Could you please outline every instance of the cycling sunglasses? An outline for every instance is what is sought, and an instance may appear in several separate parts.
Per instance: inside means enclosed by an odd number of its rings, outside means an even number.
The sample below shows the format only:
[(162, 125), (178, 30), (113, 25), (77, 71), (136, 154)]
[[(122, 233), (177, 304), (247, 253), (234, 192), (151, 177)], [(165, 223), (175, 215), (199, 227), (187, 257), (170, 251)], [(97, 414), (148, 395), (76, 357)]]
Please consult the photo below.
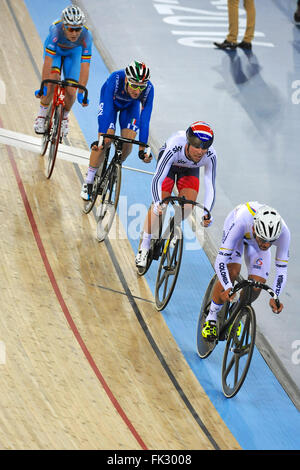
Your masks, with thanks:
[(146, 90), (144, 89), (148, 86), (146, 85), (140, 85), (132, 84), (132, 83), (128, 81), (129, 86), (133, 89), (135, 90), (139, 89), (141, 91)]
[(65, 25), (65, 29), (70, 32), (78, 32), (82, 31), (83, 28), (81, 27), (74, 27)]

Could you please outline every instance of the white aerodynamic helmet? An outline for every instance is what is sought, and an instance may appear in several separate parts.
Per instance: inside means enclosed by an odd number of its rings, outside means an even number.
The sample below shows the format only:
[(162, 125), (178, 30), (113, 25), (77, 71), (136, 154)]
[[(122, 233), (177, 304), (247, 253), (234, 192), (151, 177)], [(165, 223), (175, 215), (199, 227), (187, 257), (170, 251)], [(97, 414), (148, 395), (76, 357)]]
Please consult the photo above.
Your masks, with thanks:
[(69, 6), (65, 8), (62, 12), (61, 18), (64, 25), (81, 26), (85, 23), (85, 16), (83, 12), (78, 6), (74, 5), (69, 5)]
[(278, 239), (281, 233), (282, 227), (282, 218), (276, 210), (269, 206), (263, 204), (256, 212), (254, 216), (254, 227), (256, 235), (263, 240), (267, 242), (273, 242)]

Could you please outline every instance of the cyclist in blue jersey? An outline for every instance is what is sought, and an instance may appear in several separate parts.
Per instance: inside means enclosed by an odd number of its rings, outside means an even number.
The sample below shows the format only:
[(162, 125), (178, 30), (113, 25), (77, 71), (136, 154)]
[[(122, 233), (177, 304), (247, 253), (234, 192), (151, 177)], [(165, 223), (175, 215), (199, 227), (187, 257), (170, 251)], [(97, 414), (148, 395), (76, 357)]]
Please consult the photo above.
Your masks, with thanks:
[[(154, 87), (150, 80), (150, 73), (149, 69), (143, 62), (137, 61), (132, 61), (125, 69), (116, 71), (111, 74), (101, 88), (99, 109), (98, 116), (98, 138), (102, 134), (115, 134), (117, 117), (119, 114), (119, 120), (122, 136), (127, 138), (134, 139), (139, 129), (139, 140), (147, 144), (149, 132), (149, 127), (153, 104), (154, 94)], [(81, 194), (82, 199), (89, 200), (95, 175), (97, 170), (104, 159), (105, 153), (111, 142), (111, 140), (107, 138), (101, 148), (98, 147), (98, 140), (91, 145), (91, 152), (88, 171), (82, 187)], [(139, 156), (145, 163), (149, 163), (152, 159), (152, 155), (146, 156), (144, 147), (139, 147)], [(123, 162), (132, 151), (132, 144), (125, 143), (123, 147)]]
[[(42, 73), (42, 80), (49, 79), (60, 79), (61, 69), (63, 70), (64, 78), (76, 83), (86, 86), (88, 81), (93, 39), (91, 33), (85, 25), (85, 15), (79, 7), (71, 5), (62, 11), (61, 19), (56, 21), (50, 26), (49, 33), (44, 43), (44, 63)], [(46, 94), (41, 97), (36, 90), (36, 98), (40, 98), (40, 108), (34, 125), (34, 129), (37, 134), (44, 134), (45, 119), (48, 107), (51, 102), (54, 86), (48, 84)], [(77, 89), (68, 86), (66, 90), (64, 114), (62, 124), (62, 132), (65, 137), (68, 132), (68, 115), (76, 98)], [(88, 106), (83, 101), (83, 92), (79, 90), (77, 96), (79, 103), (83, 106)]]

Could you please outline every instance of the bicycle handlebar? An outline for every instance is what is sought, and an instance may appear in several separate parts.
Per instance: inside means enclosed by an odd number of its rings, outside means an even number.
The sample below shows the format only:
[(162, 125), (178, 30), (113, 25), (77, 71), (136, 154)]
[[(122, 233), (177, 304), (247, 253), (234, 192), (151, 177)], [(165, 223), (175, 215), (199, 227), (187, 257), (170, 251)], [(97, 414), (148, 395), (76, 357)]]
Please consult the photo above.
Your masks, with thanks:
[(115, 141), (124, 143), (128, 143), (135, 144), (141, 146), (142, 146), (147, 149), (146, 153), (148, 157), (151, 153), (151, 149), (149, 145), (137, 140), (111, 134), (103, 134), (99, 137), (98, 146), (100, 148), (103, 144), (104, 138), (108, 138)]
[(40, 96), (44, 96), (43, 95), (44, 86), (48, 83), (56, 84), (64, 88), (67, 87), (72, 87), (80, 89), (84, 91), (84, 94), (83, 103), (87, 105), (88, 91), (84, 86), (77, 83), (70, 82), (67, 80), (58, 80), (50, 79), (46, 79), (44, 80), (43, 80), (40, 87), (39, 94)]
[(161, 204), (168, 203), (166, 202), (171, 202), (171, 204), (175, 204), (173, 203), (177, 202), (182, 206), (185, 204), (190, 204), (194, 206), (197, 206), (201, 208), (207, 213), (208, 219), (209, 221), (211, 218), (211, 214), (209, 210), (204, 206), (200, 203), (196, 201), (186, 199), (184, 196), (168, 196), (161, 201)]
[(271, 288), (267, 285), (258, 281), (256, 281), (252, 279), (248, 280), (243, 280), (237, 283), (231, 290), (230, 296), (234, 295), (237, 292), (245, 287), (250, 286), (250, 287), (259, 288), (264, 290), (268, 292), (270, 296), (274, 299), (277, 307), (278, 308), (280, 307), (280, 303), (279, 298), (272, 288)]

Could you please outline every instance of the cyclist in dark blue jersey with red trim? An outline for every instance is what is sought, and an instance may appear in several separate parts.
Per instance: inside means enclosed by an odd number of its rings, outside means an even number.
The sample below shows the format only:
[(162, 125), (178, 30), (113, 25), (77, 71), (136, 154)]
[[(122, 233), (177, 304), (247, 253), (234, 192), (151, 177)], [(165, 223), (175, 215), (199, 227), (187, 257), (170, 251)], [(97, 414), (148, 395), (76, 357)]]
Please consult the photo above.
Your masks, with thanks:
[[(91, 33), (85, 25), (85, 16), (81, 9), (74, 5), (70, 5), (62, 11), (61, 19), (56, 21), (50, 26), (49, 33), (44, 43), (44, 62), (42, 74), (42, 80), (49, 79), (59, 79), (62, 68), (64, 74), (64, 78), (76, 83), (86, 86), (88, 81), (93, 39)], [(46, 94), (41, 97), (39, 112), (34, 125), (34, 129), (37, 134), (44, 134), (45, 119), (49, 105), (51, 101), (54, 85), (48, 85)], [(62, 124), (62, 132), (65, 137), (68, 132), (68, 116), (76, 97), (77, 89), (68, 86), (66, 90), (64, 114)], [(79, 90), (77, 96), (78, 101), (83, 106), (87, 106), (83, 102), (83, 92)], [(36, 97), (40, 98), (37, 90)]]
[[(98, 116), (98, 138), (102, 134), (115, 134), (117, 118), (119, 114), (119, 122), (122, 136), (134, 140), (139, 130), (139, 140), (146, 144), (148, 140), (150, 120), (152, 111), (154, 95), (154, 87), (150, 80), (150, 73), (149, 69), (143, 62), (137, 61), (133, 61), (123, 70), (116, 71), (111, 74), (101, 88), (99, 109)], [(91, 145), (91, 153), (87, 175), (81, 191), (81, 197), (85, 200), (89, 200), (95, 175), (97, 170), (104, 158), (105, 152), (112, 140), (106, 139), (102, 148), (98, 148), (98, 140)], [(139, 151), (139, 157), (146, 163), (151, 162), (152, 156), (146, 156), (144, 148), (140, 146)], [(132, 144), (125, 143), (123, 147), (123, 162), (132, 151)]]

